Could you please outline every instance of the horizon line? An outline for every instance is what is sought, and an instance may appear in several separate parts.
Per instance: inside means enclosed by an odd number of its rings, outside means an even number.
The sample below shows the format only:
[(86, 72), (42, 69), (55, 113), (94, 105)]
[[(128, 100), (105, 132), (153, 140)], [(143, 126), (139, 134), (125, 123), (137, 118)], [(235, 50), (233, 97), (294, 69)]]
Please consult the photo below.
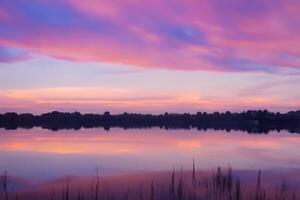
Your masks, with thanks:
[(201, 111), (201, 110), (193, 112), (163, 112), (155, 114), (156, 113), (142, 112), (131, 112), (127, 111), (113, 114), (108, 110), (100, 112), (90, 112), (70, 111), (64, 111), (54, 110), (46, 112), (41, 112), (40, 114), (36, 114), (29, 112), (16, 112), (12, 111), (4, 112), (0, 112), (0, 115), (4, 115), (8, 113), (14, 113), (19, 115), (26, 114), (31, 114), (35, 116), (39, 116), (44, 114), (57, 113), (70, 113), (88, 114), (100, 114), (105, 115), (103, 114), (107, 113), (110, 115), (120, 115), (129, 114), (148, 115), (152, 115), (156, 116), (168, 114), (174, 114), (183, 115), (185, 114), (196, 115), (197, 113), (215, 114), (215, 113), (224, 114), (228, 112), (232, 114), (233, 113), (242, 114), (240, 113), (255, 112), (266, 112), (276, 114), (276, 113), (283, 114), (287, 114), (293, 112), (300, 112), (300, 107), (299, 109), (291, 110), (284, 112), (277, 111), (277, 112), (269, 110), (270, 109), (253, 109), (238, 111), (229, 111), (231, 110), (223, 111), (210, 111), (212, 112), (206, 111)]

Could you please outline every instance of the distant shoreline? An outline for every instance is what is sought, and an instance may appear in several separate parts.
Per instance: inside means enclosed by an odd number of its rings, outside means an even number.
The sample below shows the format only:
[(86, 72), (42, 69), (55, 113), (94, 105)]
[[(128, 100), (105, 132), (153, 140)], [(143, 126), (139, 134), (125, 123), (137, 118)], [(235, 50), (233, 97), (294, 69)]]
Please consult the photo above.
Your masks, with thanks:
[(195, 114), (186, 113), (182, 114), (174, 113), (167, 113), (155, 115), (151, 114), (146, 114), (126, 113), (113, 115), (108, 112), (101, 114), (82, 114), (78, 112), (61, 112), (55, 111), (39, 115), (34, 115), (29, 113), (19, 114), (11, 112), (0, 114), (0, 128), (4, 128), (8, 130), (13, 130), (19, 128), (29, 128), (40, 127), (45, 129), (49, 129), (54, 131), (62, 129), (71, 129), (78, 130), (82, 128), (94, 128), (101, 127), (106, 130), (117, 127), (126, 129), (135, 128), (149, 128), (156, 127), (164, 129), (188, 129), (195, 128), (201, 130), (211, 129), (220, 130), (239, 130), (250, 133), (267, 133), (270, 131), (277, 131), (286, 130), (291, 133), (300, 133), (300, 110), (296, 111), (292, 111), (285, 113), (275, 113), (264, 110), (248, 110), (250, 111), (238, 112), (213, 112), (215, 113), (198, 112)]

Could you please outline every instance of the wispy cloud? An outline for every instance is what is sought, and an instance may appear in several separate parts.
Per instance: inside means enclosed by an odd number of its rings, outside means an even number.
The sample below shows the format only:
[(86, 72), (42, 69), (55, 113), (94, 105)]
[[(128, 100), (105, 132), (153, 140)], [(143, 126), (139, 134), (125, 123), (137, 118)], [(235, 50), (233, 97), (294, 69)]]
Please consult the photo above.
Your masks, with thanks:
[(2, 46), (0, 46), (0, 62), (13, 62), (25, 60), (29, 58), (30, 57), (28, 52), (24, 51), (23, 49), (13, 48), (6, 47)]
[[(272, 94), (274, 93), (273, 89), (283, 87), (285, 91), (286, 91), (290, 90), (291, 95), (293, 92), (297, 94), (296, 91), (297, 86), (300, 84), (300, 78), (296, 77), (297, 78), (291, 77), (293, 78), (288, 77), (286, 78), (282, 78), (282, 80), (269, 80), (259, 84), (253, 84), (252, 86), (245, 88), (244, 88), (237, 93), (237, 95), (244, 96), (255, 96), (259, 95), (264, 96), (268, 94)], [(280, 90), (277, 89), (277, 94)], [(298, 94), (299, 98), (300, 96), (299, 97), (300, 94)]]
[[(0, 15), (0, 45), (12, 49), (20, 49), (24, 52), (33, 51), (57, 58), (75, 61), (103, 62), (129, 64), (141, 67), (189, 70), (242, 71), (261, 71), (272, 73), (278, 68), (286, 67), (300, 70), (300, 25), (299, 21), (300, 3), (292, 0), (282, 1), (259, 0), (249, 1), (241, 1), (233, 0), (221, 2), (216, 0), (192, 1), (125, 0), (103, 1), (89, 0), (85, 1), (75, 0), (55, 0), (33, 1), (3, 0), (1, 4)], [(0, 50), (0, 61), (15, 61), (18, 55), (7, 54), (7, 50)]]
[(4, 90), (0, 92), (0, 102), (1, 104), (0, 111), (4, 112), (8, 110), (20, 112), (32, 112), (37, 113), (46, 112), (50, 110), (71, 111), (92, 112), (109, 110), (115, 113), (120, 113), (128, 111), (133, 112), (153, 113), (174, 112), (186, 112), (207, 111), (211, 112), (216, 111), (223, 111), (227, 110), (240, 111), (246, 109), (268, 109), (282, 111), (296, 109), (300, 102), (295, 98), (282, 106), (282, 99), (278, 98), (274, 98), (267, 96), (253, 95), (246, 98), (242, 96), (233, 96), (229, 97), (219, 96), (206, 96), (194, 94), (173, 94), (169, 93), (165, 94), (148, 94), (147, 91), (108, 87), (57, 87), (55, 88), (25, 89), (21, 90)]

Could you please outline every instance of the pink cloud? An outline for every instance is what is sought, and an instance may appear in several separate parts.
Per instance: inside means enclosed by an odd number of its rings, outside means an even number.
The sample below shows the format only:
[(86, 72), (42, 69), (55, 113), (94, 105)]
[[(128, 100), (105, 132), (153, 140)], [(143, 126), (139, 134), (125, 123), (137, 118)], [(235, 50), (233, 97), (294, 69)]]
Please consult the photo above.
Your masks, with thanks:
[[(53, 1), (33, 1), (25, 5), (20, 6), (20, 2), (12, 1), (3, 5), (9, 9), (14, 17), (12, 18), (1, 17), (6, 16), (4, 12), (0, 10), (0, 19), (5, 22), (6, 30), (0, 31), (0, 45), (34, 51), (59, 58), (77, 61), (90, 61), (131, 64), (142, 67), (190, 70), (241, 71), (253, 70), (266, 71), (280, 67), (300, 68), (300, 48), (299, 43), (300, 25), (299, 21), (300, 3), (293, 1), (271, 1), (267, 0), (241, 1), (236, 0), (221, 2), (213, 0), (197, 1), (192, 0), (184, 1), (140, 1), (136, 0), (98, 1), (94, 0), (84, 1), (75, 0)], [(0, 23), (0, 29), (4, 26)]]
[(0, 8), (0, 22), (6, 20), (8, 20), (10, 17), (10, 15), (4, 10)]

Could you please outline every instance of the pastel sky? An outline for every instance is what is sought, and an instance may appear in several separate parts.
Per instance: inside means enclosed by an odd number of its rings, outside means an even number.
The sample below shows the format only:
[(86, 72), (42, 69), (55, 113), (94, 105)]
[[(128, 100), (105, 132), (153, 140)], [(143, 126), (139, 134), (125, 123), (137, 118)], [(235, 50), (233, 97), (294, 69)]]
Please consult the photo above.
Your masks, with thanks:
[(101, 112), (108, 110), (113, 113), (132, 112), (152, 113), (171, 112), (222, 111), (227, 110), (238, 111), (250, 109), (266, 109), (283, 112), (300, 109), (300, 1), (296, 0), (169, 0), (25, 0), (0, 0), (0, 112), (8, 111), (41, 113), (56, 110), (64, 111)]

